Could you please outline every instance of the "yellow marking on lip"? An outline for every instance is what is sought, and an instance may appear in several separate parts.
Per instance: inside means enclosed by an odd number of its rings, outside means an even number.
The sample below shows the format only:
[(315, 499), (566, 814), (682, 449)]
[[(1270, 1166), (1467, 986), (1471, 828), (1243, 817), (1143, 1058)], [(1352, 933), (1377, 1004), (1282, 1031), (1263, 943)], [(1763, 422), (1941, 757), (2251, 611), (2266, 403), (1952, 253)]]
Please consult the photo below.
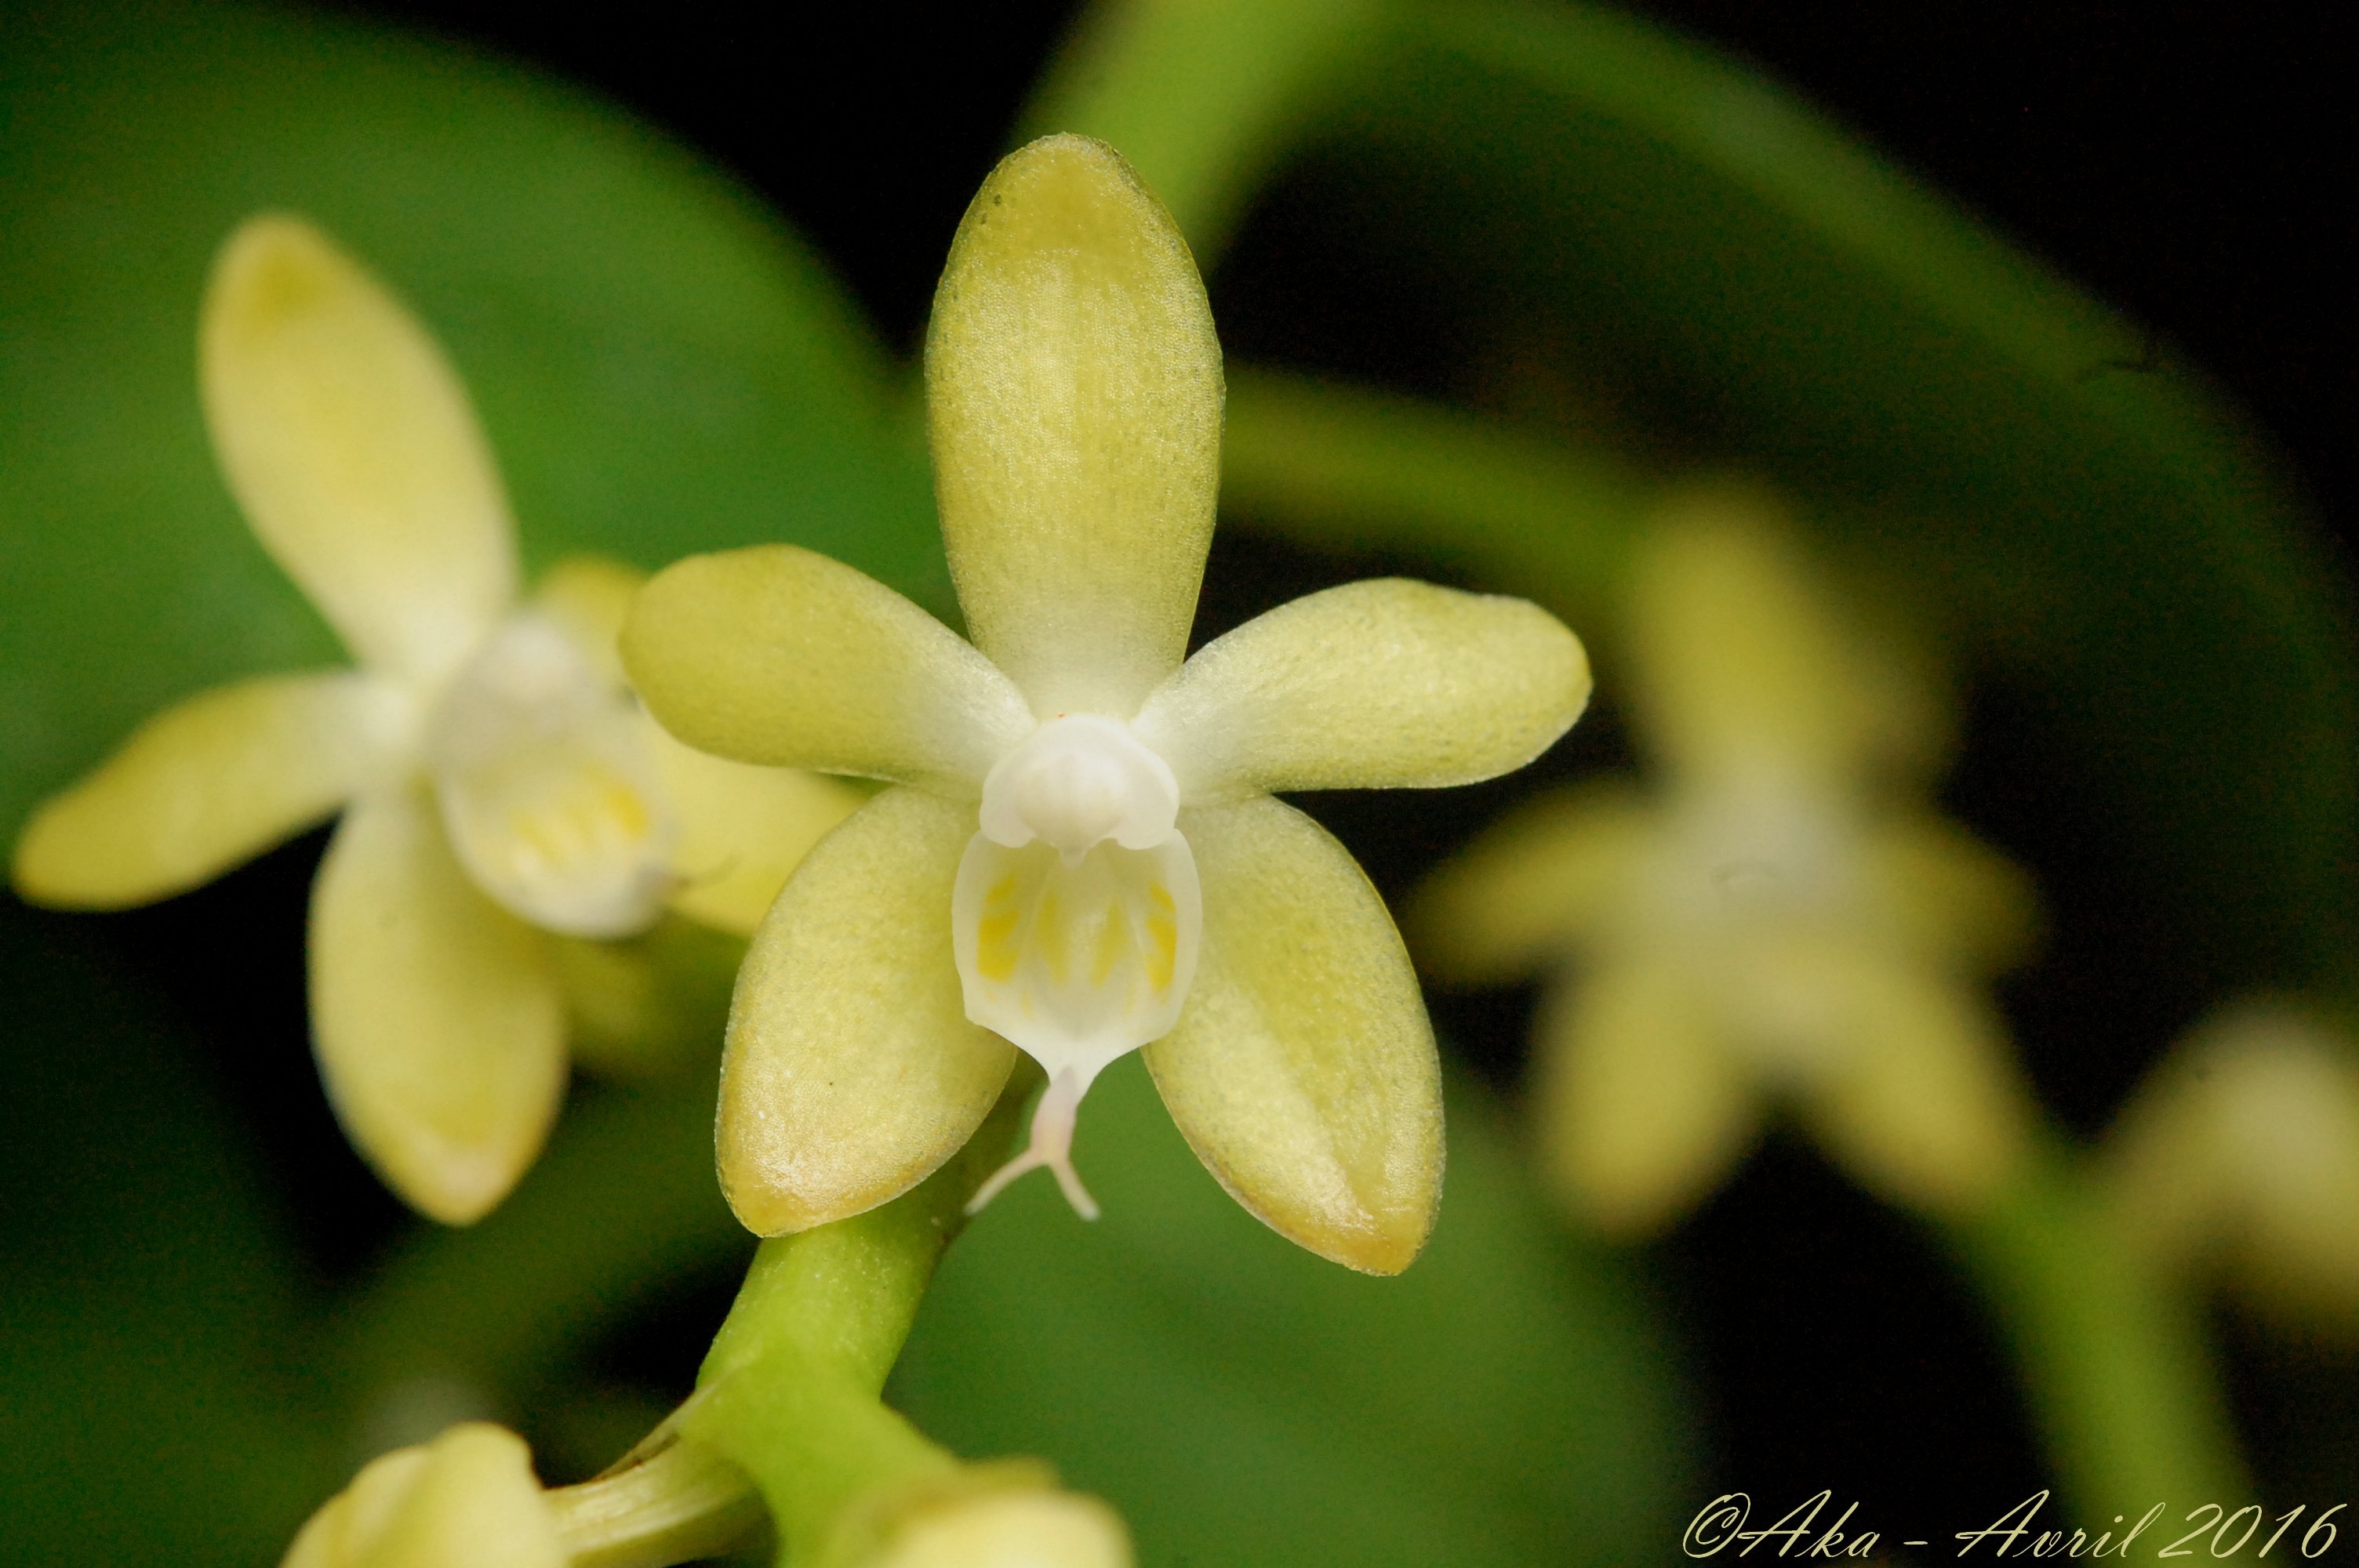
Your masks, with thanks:
[(1107, 911), (1101, 922), (1093, 970), (1093, 984), (1101, 987), (1105, 985), (1130, 947), (1128, 924), (1122, 916), (1122, 912), (1118, 908)]
[(1016, 912), (984, 915), (978, 922), (977, 969), (985, 979), (1004, 983), (1014, 976), (1021, 953), (1020, 945), (1014, 939), (1020, 919)]
[(517, 871), (527, 877), (567, 869), (588, 858), (628, 852), (650, 835), (654, 825), (650, 809), (639, 792), (607, 770), (596, 768), (571, 781), (576, 785), (550, 800), (545, 799), (509, 812), (505, 820), (507, 859)]
[(1149, 916), (1146, 923), (1148, 943), (1145, 954), (1147, 975), (1150, 987), (1158, 993), (1167, 990), (1172, 983), (1176, 964), (1178, 930), (1175, 919), (1161, 914)]
[(1068, 982), (1071, 935), (1067, 927), (1063, 910), (1054, 894), (1043, 892), (1033, 925), (1031, 946), (1038, 951), (1053, 984), (1061, 987)]

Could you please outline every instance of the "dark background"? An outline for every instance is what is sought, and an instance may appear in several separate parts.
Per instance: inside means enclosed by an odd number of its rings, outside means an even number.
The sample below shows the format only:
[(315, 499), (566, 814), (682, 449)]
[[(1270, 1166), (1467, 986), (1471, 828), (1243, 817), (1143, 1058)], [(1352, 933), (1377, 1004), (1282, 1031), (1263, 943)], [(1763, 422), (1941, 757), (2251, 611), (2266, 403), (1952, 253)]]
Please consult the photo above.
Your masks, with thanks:
[[(2205, 369), (2232, 389), (2291, 456), (2332, 523), (2348, 532), (2358, 499), (2350, 449), (2359, 418), (2351, 265), (2354, 256), (2353, 49), (2327, 6), (2286, 4), (2093, 5), (2009, 4), (1897, 6), (1859, 0), (1767, 7), (1738, 0), (1676, 0), (1638, 9), (1753, 61), (2163, 338), (2165, 350)], [(879, 0), (855, 6), (760, 8), (700, 3), (570, 14), (560, 26), (533, 5), (429, 0), (370, 6), (370, 12), (479, 43), (584, 81), (684, 138), (769, 198), (820, 247), (904, 351), (914, 346), (941, 254), (969, 196), (1001, 151), (1024, 92), (1079, 6), (1027, 0), (984, 5)]]
[[(2359, 512), (2350, 441), (2359, 404), (2348, 296), (2354, 247), (2350, 56), (2317, 9), (2289, 5), (2071, 7), (2022, 4), (1901, 8), (1870, 0), (1779, 8), (1728, 0), (1680, 0), (1653, 14), (1755, 61), (2156, 333), (2158, 353), (2208, 371), (2252, 412), (2346, 545)], [(1776, 1138), (1742, 1177), (1658, 1252), (1666, 1292), (1690, 1337), (1711, 1426), (1703, 1494), (1742, 1488), (1774, 1509), (1827, 1487), (1895, 1540), (1978, 1527), (2042, 1483), (2009, 1378), (1980, 1317), (1916, 1228), (1860, 1197), (1799, 1145)], [(370, 9), (573, 77), (666, 127), (770, 199), (846, 279), (897, 352), (913, 352), (940, 259), (969, 195), (1002, 150), (1022, 96), (1070, 20), (1068, 5), (865, 4), (843, 11), (676, 4), (658, 10), (579, 11), (558, 24), (535, 6), (434, 0)], [(251, 1037), (256, 977), (208, 974), (184, 938), (229, 923), (287, 927), (255, 948), (288, 956), (273, 1035), (289, 1070), (236, 1077), (304, 1087), (305, 1099), (250, 1108), (310, 1209), (315, 1255), (329, 1276), (359, 1265), (400, 1216), (344, 1148), (305, 1069), (299, 967), (302, 894), (319, 849), (315, 837), (190, 898), (121, 920), (123, 949), (179, 993), (198, 1022)], [(1249, 295), (1282, 216), (1248, 215), (1231, 265), (1212, 286), (1233, 353), (1257, 358)], [(1266, 546), (1221, 546), (1210, 590), (1245, 573), (1228, 618), (1291, 594), (1320, 568)], [(684, 1303), (638, 1352), (649, 1373), (683, 1383), (726, 1298)], [(2099, 1125), (2123, 1075), (2082, 1078), (2049, 1065), (2041, 1086), (2081, 1133)], [(1516, 1038), (1524, 1000), (1440, 1000), (1440, 1023), (1460, 1037)], [(2275, 1434), (2285, 1368), (2242, 1359), (2238, 1392), (2254, 1435)], [(1389, 893), (1417, 867), (1332, 817)], [(2277, 1454), (2273, 1435), (2256, 1445), (2272, 1468), (2299, 1475), (2307, 1462)], [(1581, 761), (1613, 754), (1611, 724), (1584, 740)]]

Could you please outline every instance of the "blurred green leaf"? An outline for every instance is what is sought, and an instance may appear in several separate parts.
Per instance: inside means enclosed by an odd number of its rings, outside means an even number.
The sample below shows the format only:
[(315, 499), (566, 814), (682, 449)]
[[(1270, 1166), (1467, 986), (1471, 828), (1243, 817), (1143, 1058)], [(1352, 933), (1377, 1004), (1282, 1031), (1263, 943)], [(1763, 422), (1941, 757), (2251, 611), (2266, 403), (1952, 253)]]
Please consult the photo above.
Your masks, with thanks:
[(1626, 459), (1551, 441), (1446, 406), (1339, 386), (1268, 370), (1231, 365), (1228, 373), (1228, 422), (1223, 450), (1223, 509), (1331, 549), (1410, 552), (1472, 578), (1512, 584), (1518, 592), (1587, 623), (1611, 611), (1629, 546), (1660, 482)]
[(711, 1134), (716, 1082), (710, 1064), (669, 1080), (645, 1086), (604, 1086), (574, 1097), (547, 1151), (509, 1199), (484, 1221), (465, 1229), (417, 1226), (370, 1276), (366, 1291), (333, 1318), (324, 1337), (331, 1367), (352, 1410), (410, 1378), (449, 1378), (501, 1392), (512, 1410), (532, 1412), (599, 1335), (615, 1332), (685, 1280), (729, 1281), (753, 1256), (754, 1239), (727, 1210), (714, 1177)]
[(0, 1468), (0, 1556), (13, 1562), (249, 1565), (276, 1552), (332, 1481), (336, 1452), (321, 1404), (310, 1398), (294, 1365), (310, 1304), (295, 1278), (287, 1237), (239, 1124), (192, 1063), (199, 1054), (169, 1017), (123, 982), (82, 940), (77, 923), (37, 915), (0, 894), (0, 979), (14, 1018), (36, 1021), (0, 1053), (1, 1127), (0, 1421), (10, 1461)]
[(453, 48), (343, 20), (183, 0), (14, 10), (0, 82), (0, 831), (11, 833), (33, 795), (66, 783), (144, 716), (178, 696), (237, 675), (339, 659), (333, 639), (247, 534), (214, 470), (199, 416), (194, 372), (195, 314), (211, 254), (236, 222), (261, 209), (295, 209), (320, 222), (407, 297), (451, 351), (477, 401), (510, 484), (529, 568), (572, 550), (599, 549), (653, 568), (690, 551), (786, 538), (832, 553), (938, 606), (948, 595), (923, 462), (893, 417), (886, 362), (835, 287), (777, 222), (681, 151), (593, 100)]
[(1071, 1484), (1114, 1501), (1138, 1537), (1141, 1563), (1420, 1564), (1420, 1568), (1629, 1562), (1675, 1540), (1687, 1460), (1669, 1358), (1621, 1262), (1571, 1246), (1526, 1182), (1490, 1103), (1467, 1092), (1451, 1105), (1449, 1177), (1437, 1232), (1425, 1255), (1396, 1280), (1356, 1275), (1291, 1245), (1246, 1215), (1196, 1162), (1134, 1056), (1111, 1067), (1088, 1098), (1075, 1156), (1106, 1217), (1085, 1225), (1044, 1178), (1021, 1181), (980, 1215), (944, 1261), (887, 1396), (929, 1433), (969, 1456), (1024, 1452), (1050, 1458)]

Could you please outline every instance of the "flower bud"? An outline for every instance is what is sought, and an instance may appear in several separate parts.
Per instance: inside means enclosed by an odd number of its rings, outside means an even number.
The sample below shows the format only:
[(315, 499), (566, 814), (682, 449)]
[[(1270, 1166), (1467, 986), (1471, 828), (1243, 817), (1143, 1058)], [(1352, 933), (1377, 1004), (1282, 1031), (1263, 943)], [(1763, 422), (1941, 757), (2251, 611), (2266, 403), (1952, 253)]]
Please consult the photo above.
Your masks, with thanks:
[(963, 1498), (945, 1507), (921, 1513), (903, 1525), (872, 1568), (1131, 1568), (1134, 1560), (1126, 1530), (1114, 1510), (1098, 1499), (1060, 1491), (1029, 1489), (995, 1492)]
[(489, 1423), (471, 1422), (452, 1427), (427, 1444), (395, 1450), (374, 1460), (306, 1523), (282, 1563), (282, 1568), (564, 1568), (569, 1559), (552, 1514), (531, 1468), (527, 1447), (516, 1435)]
[(2222, 1013), (2191, 1033), (2138, 1091), (2107, 1139), (2113, 1216), (2126, 1242), (2151, 1260), (2171, 1268), (2214, 1261), (2265, 1304), (2305, 1319), (2359, 1319), (2359, 1063), (2328, 1026), (2284, 1003), (2247, 1003)]

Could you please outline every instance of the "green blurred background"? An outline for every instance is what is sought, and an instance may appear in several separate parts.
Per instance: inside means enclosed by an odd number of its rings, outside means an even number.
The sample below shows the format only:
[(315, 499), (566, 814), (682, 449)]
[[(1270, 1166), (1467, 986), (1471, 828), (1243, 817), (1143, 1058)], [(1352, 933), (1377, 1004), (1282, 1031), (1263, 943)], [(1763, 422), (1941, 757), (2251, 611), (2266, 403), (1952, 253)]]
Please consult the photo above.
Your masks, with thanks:
[[(1548, 5), (1164, 6), (1169, 52), (1065, 78), (1028, 112), (1072, 8), (868, 5), (772, 46), (745, 13), (693, 5), (556, 24), (522, 5), (299, 13), (183, 5), (12, 6), (0, 64), (0, 827), (162, 701), (234, 674), (331, 659), (334, 645), (244, 534), (210, 470), (191, 385), (192, 315), (207, 254), (244, 211), (291, 205), (338, 232), (419, 306), (467, 374), (513, 484), (530, 566), (584, 546), (641, 560), (777, 536), (835, 551), (947, 612), (908, 378), (931, 281), (966, 196), (1022, 126), (1114, 131), (1190, 225), (1234, 366), (1237, 449), (1198, 637), (1315, 586), (1390, 569), (1542, 596), (1593, 636), (1601, 706), (1533, 775), (1440, 797), (1308, 800), (1391, 895), (1538, 783), (1628, 762), (1614, 707), (1610, 608), (1619, 543), (1658, 478), (1716, 463), (1772, 472), (1832, 541), (1917, 580), (1970, 662), (1964, 752), (1948, 804), (2039, 877), (2053, 939), (2005, 997), (2043, 1094), (2088, 1135), (2173, 1033), (2223, 991), (2262, 983), (2345, 989), (2353, 795), (2351, 645), (2330, 523), (2350, 518), (2354, 414), (2346, 63), (2305, 12), (1999, 8), (1900, 21), (1863, 4), (1774, 17), (1699, 2), (1668, 20), (1752, 55), (2114, 304), (2094, 305), (1742, 77), (1606, 13)], [(1612, 1254), (1557, 1227), (1520, 1178), (1513, 1107), (1528, 996), (1437, 996), (1461, 1072), (1449, 1201), (1432, 1254), (1395, 1284), (1342, 1276), (1261, 1232), (1201, 1176), (1133, 1070), (1094, 1095), (1082, 1152), (1111, 1218), (1082, 1231), (1039, 1188), (1012, 1192), (951, 1257), (894, 1396), (962, 1453), (1041, 1452), (1132, 1517), (1147, 1563), (1652, 1563), (1712, 1494), (1854, 1496), (1894, 1535), (1969, 1529), (2044, 1482), (1997, 1341), (1918, 1227), (1874, 1206), (1782, 1136), (1668, 1243)], [(414, 1227), (346, 1150), (316, 1090), (301, 1014), (301, 914), (316, 834), (185, 900), (124, 916), (0, 911), (10, 1014), (0, 1309), (0, 1559), (255, 1563), (376, 1444), (476, 1411), (519, 1423), (553, 1481), (593, 1472), (681, 1394), (748, 1252), (711, 1188), (704, 1071), (579, 1091), (550, 1158), (494, 1221), (457, 1238)], [(2323, 1502), (2357, 1457), (2348, 1357), (2285, 1346), (2222, 1313), (2240, 1416), (2270, 1498)]]

